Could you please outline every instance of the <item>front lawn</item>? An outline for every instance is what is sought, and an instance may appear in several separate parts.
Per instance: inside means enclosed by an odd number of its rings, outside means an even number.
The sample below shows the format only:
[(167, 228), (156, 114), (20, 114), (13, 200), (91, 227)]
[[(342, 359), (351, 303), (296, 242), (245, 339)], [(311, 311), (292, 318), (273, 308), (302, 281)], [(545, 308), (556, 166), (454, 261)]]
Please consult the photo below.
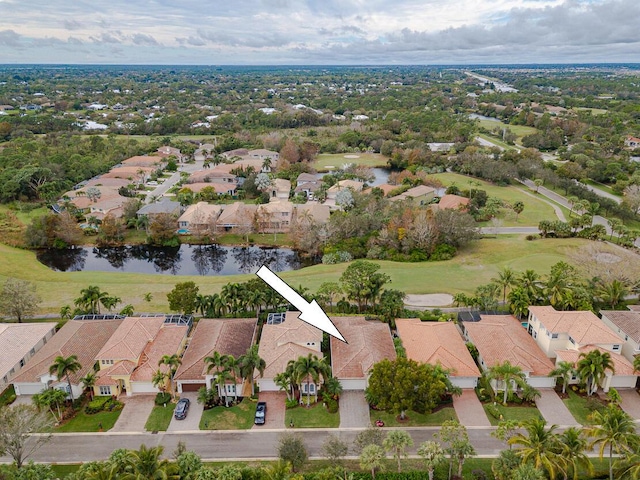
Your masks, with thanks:
[(295, 428), (338, 428), (340, 421), (339, 413), (329, 413), (322, 403), (320, 402), (307, 408), (304, 404), (291, 409), (287, 409), (285, 413), (285, 425), (290, 425), (292, 421)]
[(204, 411), (200, 421), (199, 429), (203, 430), (225, 430), (248, 429), (253, 426), (255, 411), (255, 403), (246, 398), (239, 404), (228, 408), (223, 406), (216, 407)]
[(170, 403), (165, 406), (161, 406), (155, 405), (145, 425), (145, 431), (166, 431), (171, 421), (174, 409), (176, 404)]
[[(500, 403), (496, 403), (495, 407), (498, 409), (504, 420), (513, 420), (518, 422), (522, 422), (531, 419), (538, 418), (542, 418), (542, 417), (539, 411), (536, 407), (520, 406), (508, 406), (506, 407)], [(501, 419), (497, 419), (492, 416), (487, 409), (487, 406), (492, 404), (484, 404), (483, 407), (485, 410), (487, 417), (493, 426), (497, 426)]]
[(99, 432), (102, 425), (102, 431), (108, 431), (114, 426), (122, 411), (120, 408), (119, 410), (109, 411), (104, 411), (90, 415), (86, 414), (83, 410), (79, 411), (74, 417), (54, 430), (55, 433), (74, 432)]
[(588, 417), (594, 412), (593, 407), (589, 408), (588, 406), (592, 401), (594, 406), (599, 400), (593, 396), (591, 400), (586, 397), (578, 395), (569, 388), (568, 393), (569, 397), (562, 400), (565, 404), (577, 422), (583, 425), (594, 424)]
[(378, 419), (383, 421), (386, 427), (401, 427), (424, 426), (436, 426), (441, 425), (448, 420), (457, 420), (457, 416), (453, 407), (445, 407), (437, 411), (429, 414), (423, 414), (413, 411), (406, 411), (406, 420), (398, 421), (398, 415), (396, 414), (370, 409), (370, 416), (372, 424)]

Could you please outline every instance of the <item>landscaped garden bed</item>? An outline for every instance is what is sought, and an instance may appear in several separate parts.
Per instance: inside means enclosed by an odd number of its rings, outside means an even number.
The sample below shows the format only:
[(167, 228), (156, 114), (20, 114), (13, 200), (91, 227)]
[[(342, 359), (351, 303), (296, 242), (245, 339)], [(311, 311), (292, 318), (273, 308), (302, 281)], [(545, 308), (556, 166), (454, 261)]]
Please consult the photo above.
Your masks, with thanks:
[(538, 409), (534, 406), (530, 406), (527, 404), (507, 404), (507, 406), (496, 402), (483, 404), (488, 419), (493, 426), (497, 426), (501, 420), (513, 420), (519, 422), (534, 418), (542, 418), (542, 417)]

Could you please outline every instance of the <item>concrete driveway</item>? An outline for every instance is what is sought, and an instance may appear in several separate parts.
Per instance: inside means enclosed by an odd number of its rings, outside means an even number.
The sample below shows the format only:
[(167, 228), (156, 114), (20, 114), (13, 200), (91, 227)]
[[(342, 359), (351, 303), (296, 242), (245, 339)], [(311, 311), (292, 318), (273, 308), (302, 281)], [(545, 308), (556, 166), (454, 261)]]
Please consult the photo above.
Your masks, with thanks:
[(122, 396), (118, 399), (124, 403), (123, 409), (118, 419), (110, 432), (145, 432), (145, 425), (154, 405), (155, 395), (134, 395), (130, 397)]
[(551, 425), (555, 424), (559, 426), (580, 426), (553, 388), (540, 388), (539, 391), (541, 395), (536, 401), (536, 405), (542, 416), (550, 426)]
[(369, 406), (365, 399), (363, 391), (354, 390), (352, 391), (345, 391), (341, 394), (339, 402), (340, 424), (340, 428), (365, 428), (372, 425), (369, 412)]
[(620, 405), (622, 409), (638, 422), (640, 422), (640, 396), (635, 389), (619, 389), (618, 392), (621, 396), (622, 400)]
[(285, 404), (286, 396), (285, 392), (259, 392), (259, 401), (267, 402), (267, 410), (265, 424), (263, 425), (254, 425), (251, 429), (281, 429), (285, 427), (285, 416), (286, 408)]
[(490, 427), (491, 423), (487, 417), (483, 407), (474, 390), (475, 389), (462, 389), (462, 395), (453, 397), (453, 405), (460, 424), (466, 427)]
[(190, 407), (186, 418), (182, 420), (177, 420), (173, 415), (170, 424), (166, 432), (195, 431), (199, 431), (199, 424), (204, 410), (204, 406), (197, 402), (197, 392), (185, 392), (181, 394), (181, 398), (188, 398), (190, 401)]

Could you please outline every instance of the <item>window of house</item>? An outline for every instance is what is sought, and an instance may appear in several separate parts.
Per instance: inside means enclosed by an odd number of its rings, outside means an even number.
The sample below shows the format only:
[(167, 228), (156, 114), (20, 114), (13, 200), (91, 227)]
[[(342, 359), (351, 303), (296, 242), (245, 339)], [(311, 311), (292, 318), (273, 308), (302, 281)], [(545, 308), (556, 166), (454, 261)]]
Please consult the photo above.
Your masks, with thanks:
[(551, 336), (551, 338), (556, 339), (558, 338), (558, 334), (556, 333), (552, 333)]
[(25, 363), (24, 357), (23, 359), (21, 359), (19, 363), (21, 368), (24, 367)]
[(533, 331), (533, 338), (536, 339), (537, 339), (537, 332), (535, 331)]
[(8, 377), (5, 375), (3, 378), (3, 383), (6, 383), (4, 384), (8, 383)]
[(30, 353), (30, 355), (34, 355), (35, 353), (35, 348), (31, 348)]
[(111, 387), (109, 386), (101, 386), (100, 385), (99, 390), (100, 395), (111, 395)]
[(614, 344), (612, 348), (613, 351), (619, 351), (620, 349), (620, 345), (618, 344)]
[(573, 344), (575, 345), (576, 342), (575, 341), (570, 335), (569, 337), (569, 341)]

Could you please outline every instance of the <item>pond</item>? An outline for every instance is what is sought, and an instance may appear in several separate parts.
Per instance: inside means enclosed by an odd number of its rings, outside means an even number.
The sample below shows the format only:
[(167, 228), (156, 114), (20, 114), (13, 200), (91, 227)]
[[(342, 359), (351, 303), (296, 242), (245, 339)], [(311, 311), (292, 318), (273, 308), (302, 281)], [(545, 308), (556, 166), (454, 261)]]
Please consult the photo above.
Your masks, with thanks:
[(57, 271), (93, 271), (183, 275), (227, 275), (255, 273), (262, 265), (266, 265), (273, 271), (295, 270), (311, 264), (308, 260), (302, 261), (296, 251), (284, 248), (252, 247), (237, 247), (213, 245), (183, 245), (175, 248), (155, 247), (144, 245), (106, 248), (84, 247), (70, 249), (41, 251), (36, 258), (46, 266)]

